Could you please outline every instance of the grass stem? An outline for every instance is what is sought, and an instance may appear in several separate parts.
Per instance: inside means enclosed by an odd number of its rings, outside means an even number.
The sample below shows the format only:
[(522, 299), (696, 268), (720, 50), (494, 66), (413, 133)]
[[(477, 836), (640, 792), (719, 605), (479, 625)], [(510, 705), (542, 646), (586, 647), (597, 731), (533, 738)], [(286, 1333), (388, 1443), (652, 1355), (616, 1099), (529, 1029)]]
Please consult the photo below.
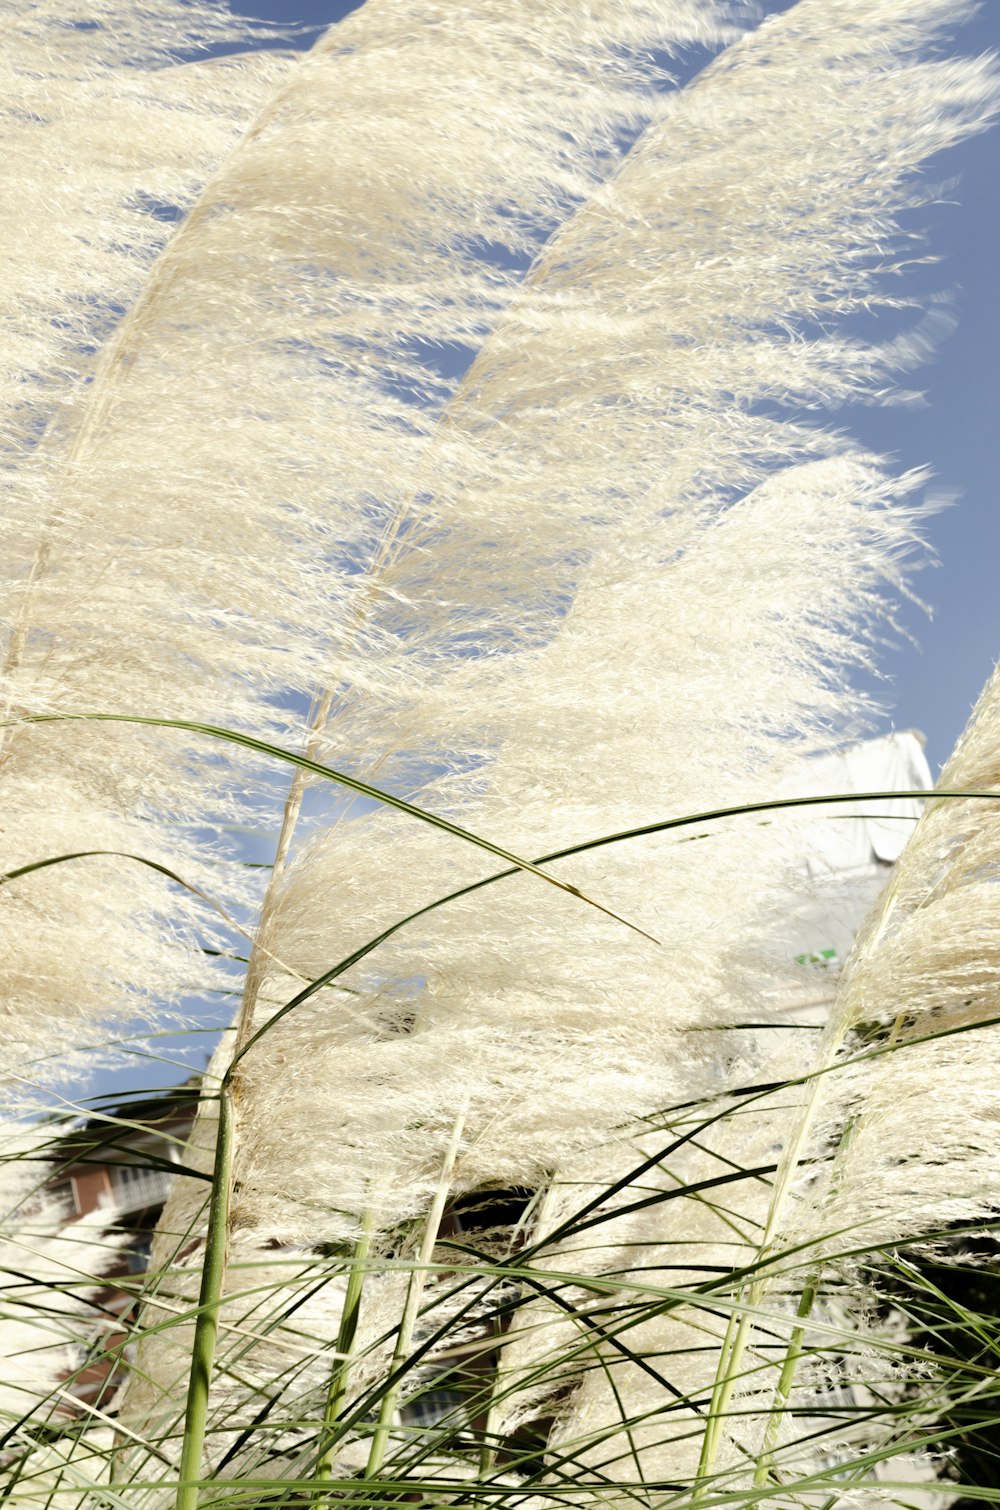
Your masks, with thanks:
[(417, 1314), (439, 1234), (441, 1221), (451, 1186), (452, 1176), (465, 1123), (468, 1103), (463, 1103), (456, 1117), (435, 1192), (425, 1224), (417, 1260), (411, 1272), (403, 1312), (401, 1317), (389, 1375), (395, 1382), (389, 1384), (381, 1399), (378, 1418), (370, 1449), (365, 1478), (370, 1479), (377, 1475), (382, 1465), (397, 1404), (399, 1389), (398, 1372), (405, 1363), (410, 1351)]
[(233, 1145), (233, 1110), (230, 1085), (224, 1080), (220, 1086), (218, 1126), (206, 1241), (187, 1395), (180, 1473), (175, 1510), (197, 1510), (212, 1376), (228, 1244)]
[[(370, 1208), (365, 1212), (350, 1268), (336, 1344), (337, 1358), (331, 1377), (325, 1405), (320, 1450), (315, 1464), (314, 1479), (325, 1479), (331, 1475), (335, 1443), (333, 1435), (349, 1390), (353, 1346), (357, 1331), (363, 1287), (369, 1257), (374, 1226), (374, 1211)], [(317, 1510), (325, 1510), (329, 1502), (322, 1498), (317, 1504)]]

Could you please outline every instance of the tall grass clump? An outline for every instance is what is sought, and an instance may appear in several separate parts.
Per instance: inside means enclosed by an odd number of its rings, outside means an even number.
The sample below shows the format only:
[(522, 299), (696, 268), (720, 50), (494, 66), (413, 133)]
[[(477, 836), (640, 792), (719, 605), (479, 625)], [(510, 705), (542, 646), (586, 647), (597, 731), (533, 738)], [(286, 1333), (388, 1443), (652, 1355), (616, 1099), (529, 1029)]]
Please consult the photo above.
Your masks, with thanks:
[[(949, 57), (943, 43), (973, 7), (950, 0), (802, 0), (764, 19), (737, 0), (367, 0), (308, 49), (209, 5), (107, 3), (85, 24), (25, 3), (11, 12), (5, 171), (23, 214), (11, 223), (3, 401), (11, 492), (3, 744), (5, 1091), (12, 1159), (64, 1160), (65, 1106), (103, 1039), (175, 1026), (192, 995), (234, 1001), (132, 1311), (103, 1349), (116, 1371), (100, 1405), (74, 1415), (66, 1382), (101, 1354), (100, 1329), (83, 1321), (121, 1239), (111, 1230), (68, 1280), (45, 1248), (17, 1305), (70, 1349), (4, 1410), (4, 1494), (11, 1504), (153, 1507), (445, 1504), (488, 1506), (930, 1503), (958, 1492), (954, 1442), (995, 1419), (995, 1329), (940, 1281), (988, 1253), (995, 1196), (990, 1111), (973, 1068), (996, 1026), (990, 916), (998, 743), (989, 691), (838, 987), (793, 963), (786, 918), (801, 900), (801, 854), (817, 821), (811, 759), (870, 730), (876, 710), (858, 690), (921, 554), (921, 472), (896, 472), (815, 415), (861, 396), (889, 402), (927, 344), (923, 328), (881, 339), (874, 313), (906, 308), (891, 277), (915, 257), (922, 162), (988, 123), (998, 100), (992, 63)], [(14, 1204), (11, 1244), (41, 1220)]]

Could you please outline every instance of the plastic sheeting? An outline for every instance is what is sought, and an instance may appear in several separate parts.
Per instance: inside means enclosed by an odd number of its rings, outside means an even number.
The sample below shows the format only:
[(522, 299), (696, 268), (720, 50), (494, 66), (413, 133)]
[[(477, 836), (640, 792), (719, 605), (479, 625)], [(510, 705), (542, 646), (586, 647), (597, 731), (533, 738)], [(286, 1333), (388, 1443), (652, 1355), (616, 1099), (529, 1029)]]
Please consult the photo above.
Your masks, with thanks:
[[(851, 802), (815, 808), (816, 819), (804, 829), (801, 868), (802, 883), (778, 932), (794, 959), (808, 968), (822, 971), (835, 969), (844, 961), (865, 915), (874, 903), (913, 830), (923, 804), (919, 797)], [(919, 732), (904, 730), (807, 762), (799, 788), (802, 795), (929, 790), (933, 783)]]
[[(822, 814), (808, 840), (807, 864), (811, 875), (871, 868), (874, 863), (892, 864), (898, 859), (923, 806), (918, 798), (847, 803), (816, 810)], [(804, 792), (817, 795), (826, 793), (929, 790), (933, 782), (923, 750), (923, 738), (914, 731), (904, 731), (866, 742), (809, 762)]]

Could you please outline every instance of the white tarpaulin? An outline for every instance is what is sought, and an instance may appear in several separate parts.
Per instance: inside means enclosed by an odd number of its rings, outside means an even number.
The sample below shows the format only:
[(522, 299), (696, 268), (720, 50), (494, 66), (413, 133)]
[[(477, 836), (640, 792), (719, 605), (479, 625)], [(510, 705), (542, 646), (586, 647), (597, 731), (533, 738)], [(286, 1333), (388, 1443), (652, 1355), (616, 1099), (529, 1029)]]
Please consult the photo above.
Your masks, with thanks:
[[(820, 816), (810, 837), (807, 861), (812, 875), (871, 867), (874, 861), (892, 865), (898, 858), (921, 811), (922, 801), (912, 798), (851, 803), (816, 809)], [(934, 784), (923, 751), (923, 738), (914, 731), (904, 731), (861, 743), (840, 752), (809, 761), (802, 792), (813, 796), (826, 793), (927, 790)]]
[[(923, 807), (919, 797), (851, 802), (815, 808), (816, 820), (809, 824), (803, 836), (801, 891), (795, 898), (782, 933), (789, 941), (790, 952), (804, 964), (820, 967), (842, 964), (865, 916), (886, 881), (890, 866), (897, 860)], [(805, 763), (800, 788), (801, 795), (927, 790), (934, 784), (923, 751), (923, 737), (913, 731), (904, 731), (862, 743)]]

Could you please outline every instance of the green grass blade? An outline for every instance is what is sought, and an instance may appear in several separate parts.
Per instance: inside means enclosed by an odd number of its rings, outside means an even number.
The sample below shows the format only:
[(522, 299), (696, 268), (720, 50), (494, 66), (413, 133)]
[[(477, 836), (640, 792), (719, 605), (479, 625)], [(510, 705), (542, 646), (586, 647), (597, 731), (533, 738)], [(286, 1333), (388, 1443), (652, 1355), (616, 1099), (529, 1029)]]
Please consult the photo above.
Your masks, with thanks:
[(438, 815), (433, 814), (389, 792), (297, 753), (244, 733), (201, 722), (145, 716), (102, 713), (50, 714), (27, 715), (0, 726), (74, 721), (105, 722), (174, 729), (223, 741), (284, 762), (428, 824), (510, 863), (517, 870), (526, 871), (586, 903), (655, 943), (659, 942), (644, 930), (584, 893), (573, 884), (544, 871), (536, 864)]

